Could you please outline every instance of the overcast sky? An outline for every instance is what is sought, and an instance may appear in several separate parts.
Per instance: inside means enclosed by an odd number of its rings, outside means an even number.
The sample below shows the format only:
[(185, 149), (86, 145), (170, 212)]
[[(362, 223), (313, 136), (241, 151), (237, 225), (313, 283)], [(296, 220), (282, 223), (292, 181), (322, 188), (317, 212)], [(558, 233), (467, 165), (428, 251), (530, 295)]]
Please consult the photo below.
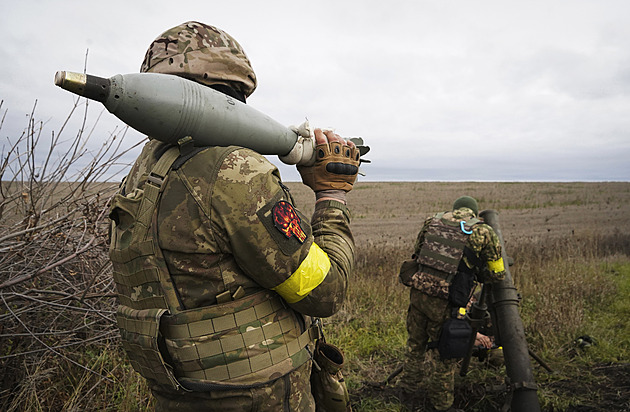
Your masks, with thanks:
[[(6, 116), (0, 134), (3, 144), (26, 127), (27, 117), (37, 99), (36, 119), (45, 120), (48, 130), (57, 130), (73, 105), (73, 95), (53, 85), (56, 70), (83, 72), (87, 52), (87, 73), (103, 77), (138, 72), (144, 53), (153, 39), (167, 29), (191, 19), (214, 25), (226, 30), (241, 43), (253, 64), (260, 85), (247, 103), (287, 126), (309, 119), (313, 126), (334, 127), (343, 137), (360, 136), (371, 146), (370, 165), (362, 166), (368, 181), (407, 180), (570, 181), (630, 180), (630, 3), (626, 0), (499, 1), (445, 0), (421, 0), (213, 1), (194, 2), (152, 1), (0, 0), (0, 96)], [(104, 113), (97, 130), (105, 135), (121, 124), (112, 114)], [(286, 180), (298, 180), (294, 167), (283, 166), (275, 156), (270, 156)], [(93, 102), (90, 118), (96, 119), (103, 106)]]

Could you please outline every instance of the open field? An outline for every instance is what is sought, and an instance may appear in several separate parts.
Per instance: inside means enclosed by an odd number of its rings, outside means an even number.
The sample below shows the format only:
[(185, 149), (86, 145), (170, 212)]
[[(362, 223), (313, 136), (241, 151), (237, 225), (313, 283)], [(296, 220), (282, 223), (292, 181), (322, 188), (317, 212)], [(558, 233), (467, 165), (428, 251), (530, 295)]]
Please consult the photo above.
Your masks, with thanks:
[[(324, 322), (328, 340), (341, 348), (346, 354), (345, 373), (355, 411), (394, 411), (423, 410), (424, 400), (420, 398), (414, 410), (396, 400), (395, 379), (387, 386), (369, 385), (386, 378), (402, 359), (406, 342), (405, 319), (409, 291), (397, 281), (398, 266), (412, 251), (413, 243), (426, 215), (449, 209), (454, 199), (465, 193), (478, 199), (481, 209), (497, 209), (508, 254), (516, 261), (511, 271), (522, 298), (521, 311), (529, 346), (555, 370), (552, 375), (532, 361), (543, 411), (630, 411), (630, 182), (591, 183), (359, 182), (348, 197), (357, 249), (356, 269), (350, 281), (348, 298), (341, 311)], [(33, 277), (0, 290), (0, 410), (117, 410), (124, 411), (151, 410), (152, 400), (144, 382), (131, 370), (118, 345), (118, 337), (113, 318), (114, 307), (113, 286), (106, 260), (106, 217), (100, 214), (107, 197), (77, 200), (76, 214), (56, 231), (42, 225), (42, 232), (18, 232), (0, 246), (0, 283), (20, 277), (19, 267), (33, 267)], [(457, 380), (456, 403), (469, 411), (500, 411), (509, 394), (500, 389), (506, 369), (490, 369), (475, 361), (468, 376)], [(303, 184), (288, 182), (298, 206), (307, 215), (311, 215), (314, 196)], [(47, 247), (53, 269), (40, 274), (39, 252), (23, 253), (25, 242), (40, 242)], [(94, 245), (89, 253), (65, 262), (58, 253), (67, 248), (69, 256), (84, 245)], [(574, 340), (581, 335), (590, 335), (598, 342), (589, 348), (576, 347)], [(4, 230), (10, 222), (21, 221), (4, 215), (0, 227)], [(31, 198), (19, 192), (15, 202)], [(108, 193), (107, 188), (96, 186), (99, 193)], [(21, 250), (10, 249), (20, 240)]]
[[(567, 183), (521, 182), (359, 182), (349, 194), (348, 202), (353, 215), (352, 227), (358, 247), (366, 244), (391, 245), (408, 244), (414, 240), (426, 216), (436, 212), (449, 209), (456, 198), (462, 195), (471, 195), (478, 200), (480, 209), (496, 209), (499, 213), (506, 246), (523, 239), (539, 239), (551, 236), (563, 236), (574, 234), (612, 233), (616, 230), (630, 230), (630, 182), (571, 182)], [(313, 196), (302, 183), (288, 183), (299, 205), (311, 205)]]

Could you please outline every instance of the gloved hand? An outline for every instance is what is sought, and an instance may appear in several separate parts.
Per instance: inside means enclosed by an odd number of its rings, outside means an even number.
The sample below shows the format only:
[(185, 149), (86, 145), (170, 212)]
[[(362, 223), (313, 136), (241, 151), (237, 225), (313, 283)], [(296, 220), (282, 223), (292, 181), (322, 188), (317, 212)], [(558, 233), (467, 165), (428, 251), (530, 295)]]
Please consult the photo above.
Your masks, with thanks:
[(324, 190), (338, 189), (348, 193), (351, 190), (358, 174), (360, 159), (360, 153), (353, 142), (345, 140), (332, 131), (328, 130), (324, 132), (320, 129), (315, 129), (314, 132), (316, 144), (316, 158), (315, 163), (311, 166), (298, 166), (297, 168), (302, 178), (303, 183), (308, 186), (316, 192)]

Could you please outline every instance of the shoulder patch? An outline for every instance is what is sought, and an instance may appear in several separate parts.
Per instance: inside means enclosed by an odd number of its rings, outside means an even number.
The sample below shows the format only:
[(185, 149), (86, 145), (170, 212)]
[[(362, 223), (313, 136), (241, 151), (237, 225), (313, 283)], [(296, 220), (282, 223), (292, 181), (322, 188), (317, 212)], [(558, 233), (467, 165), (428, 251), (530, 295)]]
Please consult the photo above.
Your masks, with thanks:
[(281, 199), (281, 196), (277, 196), (258, 211), (257, 215), (282, 252), (286, 255), (291, 255), (301, 248), (303, 244), (311, 234), (312, 230), (309, 222), (289, 201)]
[(306, 236), (304, 230), (300, 227), (301, 220), (292, 204), (283, 200), (275, 204), (272, 209), (272, 214), (275, 227), (288, 238), (294, 237), (301, 243), (305, 242)]

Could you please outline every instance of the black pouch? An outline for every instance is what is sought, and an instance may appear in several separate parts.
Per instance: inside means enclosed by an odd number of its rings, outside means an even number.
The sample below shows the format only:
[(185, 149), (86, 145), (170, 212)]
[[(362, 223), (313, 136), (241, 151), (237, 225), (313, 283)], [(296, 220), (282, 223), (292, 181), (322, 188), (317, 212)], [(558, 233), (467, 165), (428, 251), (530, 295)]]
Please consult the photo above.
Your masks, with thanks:
[(462, 271), (458, 271), (449, 286), (449, 300), (454, 307), (467, 307), (470, 297), (471, 292), (475, 284), (474, 275)]
[(443, 323), (438, 345), (438, 350), (442, 359), (447, 359), (464, 358), (467, 354), (469, 342), (472, 332), (472, 328), (468, 321), (464, 319), (450, 318)]

